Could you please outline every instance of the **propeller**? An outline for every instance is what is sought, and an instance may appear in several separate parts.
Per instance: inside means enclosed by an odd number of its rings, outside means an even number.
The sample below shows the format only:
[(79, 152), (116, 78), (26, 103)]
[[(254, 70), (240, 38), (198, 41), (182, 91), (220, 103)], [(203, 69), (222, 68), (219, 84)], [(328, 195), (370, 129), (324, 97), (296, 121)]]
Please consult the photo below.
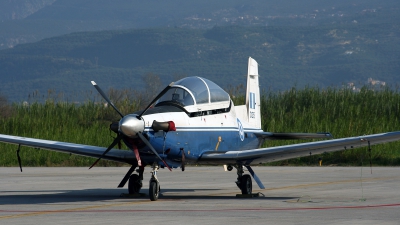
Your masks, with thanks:
[[(109, 129), (118, 135), (119, 135), (119, 130), (118, 132), (119, 126), (119, 121), (115, 122), (112, 122), (110, 125)], [(118, 149), (121, 149), (122, 145), (121, 147), (121, 139), (118, 143)]]
[(98, 163), (99, 160), (100, 162), (100, 159), (104, 157), (113, 147), (119, 143), (122, 138), (122, 135), (118, 135), (114, 140), (112, 143), (100, 157), (91, 165), (89, 169), (90, 169)]
[(161, 157), (153, 147), (143, 135), (143, 134), (139, 132), (138, 135), (141, 140), (149, 147), (152, 151), (164, 164), (170, 171), (172, 171), (170, 167), (168, 165)]
[(144, 113), (149, 109), (154, 102), (155, 102), (161, 97), (171, 88), (174, 83), (173, 81), (172, 83), (171, 83), (160, 92), (150, 103), (138, 116), (138, 118), (141, 118)]
[(141, 132), (143, 132), (145, 127), (144, 120), (143, 120), (135, 114), (131, 114), (124, 116), (119, 122), (119, 132), (130, 138), (136, 138), (138, 133)]
[[(145, 126), (144, 121), (142, 117), (145, 112), (161, 97), (171, 88), (174, 83), (170, 84), (161, 91), (151, 102), (139, 115), (135, 114), (131, 114), (124, 116), (118, 109), (111, 101), (98, 85), (93, 81), (91, 81), (92, 84), (100, 94), (114, 109), (122, 118), (119, 122), (117, 127), (117, 123), (113, 123), (109, 126), (111, 130), (116, 131), (117, 135), (113, 142), (106, 150), (96, 161), (89, 169), (96, 165), (98, 161), (102, 158), (116, 145), (122, 140), (123, 136), (133, 139), (139, 137), (146, 146), (156, 155), (158, 159), (162, 161), (167, 168), (172, 171), (168, 164), (164, 161), (151, 144), (142, 134), (144, 130)], [(133, 146), (138, 163), (141, 163), (140, 157), (136, 145)]]
[(107, 102), (108, 104), (112, 106), (117, 113), (121, 116), (122, 119), (124, 116), (111, 101), (98, 85), (93, 81), (91, 81), (92, 84), (100, 94)]

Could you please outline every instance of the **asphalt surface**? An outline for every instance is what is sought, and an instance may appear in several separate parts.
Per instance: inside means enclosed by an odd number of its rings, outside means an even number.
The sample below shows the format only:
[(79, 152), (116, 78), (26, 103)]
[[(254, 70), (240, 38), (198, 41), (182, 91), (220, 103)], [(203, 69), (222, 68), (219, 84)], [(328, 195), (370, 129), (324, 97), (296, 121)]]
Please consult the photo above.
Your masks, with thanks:
[[(364, 224), (400, 224), (400, 168), (372, 168), (372, 175), (370, 167), (252, 167), (267, 189), (260, 190), (253, 180), (253, 193), (263, 193), (259, 198), (236, 198), (239, 191), (235, 183), (236, 171), (225, 172), (222, 167), (187, 167), (185, 172), (178, 170), (160, 170), (158, 176), (161, 186), (161, 195), (158, 201), (152, 202), (147, 197), (135, 198), (120, 197), (121, 193), (127, 193), (126, 189), (116, 189), (129, 167), (109, 168), (99, 167), (89, 170), (85, 168), (24, 168), (22, 173), (16, 168), (0, 168), (0, 224), (145, 224), (301, 224)], [(150, 168), (146, 168), (144, 186), (141, 192), (147, 193)]]

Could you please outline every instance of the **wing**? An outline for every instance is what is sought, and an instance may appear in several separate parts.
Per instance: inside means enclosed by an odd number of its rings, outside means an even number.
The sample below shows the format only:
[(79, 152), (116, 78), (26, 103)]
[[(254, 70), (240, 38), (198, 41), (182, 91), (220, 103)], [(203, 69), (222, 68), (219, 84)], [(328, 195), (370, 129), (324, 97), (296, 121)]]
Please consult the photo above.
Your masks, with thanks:
[(254, 133), (255, 136), (261, 139), (270, 140), (280, 140), (299, 139), (320, 139), (318, 138), (327, 139), (331, 139), (333, 138), (332, 134), (328, 133), (279, 133), (265, 132), (262, 132), (258, 133)]
[[(71, 143), (46, 140), (30, 138), (14, 136), (0, 134), (0, 142), (15, 144), (23, 146), (27, 146), (42, 149), (57, 151), (66, 153), (70, 153), (79, 155), (93, 157), (97, 158), (101, 156), (107, 148), (102, 147), (86, 145)], [(103, 158), (106, 159), (119, 162), (123, 162), (131, 164), (137, 160), (133, 152), (124, 150), (111, 149)]]
[(396, 132), (393, 132), (354, 137), (329, 140), (281, 146), (248, 150), (236, 151), (229, 151), (220, 153), (213, 151), (204, 153), (199, 160), (199, 163), (206, 163), (227, 164), (240, 162), (245, 165), (264, 163), (306, 156), (319, 154), (327, 152), (341, 151), (361, 147), (400, 140), (400, 131)]

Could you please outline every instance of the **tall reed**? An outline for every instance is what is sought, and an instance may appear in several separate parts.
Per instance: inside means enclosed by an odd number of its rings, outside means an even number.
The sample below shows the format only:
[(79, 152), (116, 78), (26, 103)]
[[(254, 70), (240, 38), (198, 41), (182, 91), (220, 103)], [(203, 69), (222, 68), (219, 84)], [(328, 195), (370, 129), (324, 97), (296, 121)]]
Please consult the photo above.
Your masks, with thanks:
[[(111, 107), (107, 107), (104, 103), (96, 103), (89, 101), (82, 104), (63, 102), (46, 101), (45, 103), (21, 104), (13, 104), (12, 106), (14, 113), (11, 117), (2, 117), (0, 120), (0, 133), (20, 136), (77, 143), (107, 147), (112, 142), (115, 135), (109, 130), (109, 126), (112, 121), (119, 121), (119, 116)], [(20, 153), (23, 166), (88, 166), (94, 161), (93, 158), (84, 157), (43, 150), (38, 150), (26, 147), (22, 147)], [(13, 166), (18, 165), (16, 154), (17, 145), (0, 144), (0, 166)], [(123, 113), (133, 112), (138, 108), (135, 101), (129, 101), (125, 99), (122, 101), (118, 101), (116, 104)], [(99, 164), (104, 166), (113, 165), (120, 165), (104, 160)]]
[[(400, 112), (400, 93), (387, 88), (379, 91), (375, 91), (368, 87), (364, 87), (358, 92), (348, 89), (337, 89), (333, 88), (321, 89), (317, 87), (307, 87), (301, 90), (294, 88), (284, 92), (274, 93), (271, 92), (262, 96), (262, 107), (263, 129), (275, 132), (331, 132), (335, 138), (339, 138), (386, 132), (400, 130), (399, 122)], [(327, 164), (356, 165), (360, 165), (369, 160), (369, 155), (365, 148), (342, 152), (338, 152), (320, 156), (308, 157), (275, 163), (276, 164), (317, 164), (318, 158), (322, 158)], [(386, 165), (400, 165), (400, 142), (395, 143), (385, 144), (372, 147), (372, 162), (375, 164)], [(294, 141), (268, 141), (265, 146), (270, 146), (294, 143)]]
[[(335, 138), (339, 138), (400, 130), (399, 122), (400, 112), (400, 95), (398, 91), (387, 89), (375, 91), (368, 87), (364, 87), (358, 92), (346, 89), (307, 87), (303, 89), (294, 88), (283, 92), (272, 92), (264, 93), (261, 98), (262, 126), (265, 131), (278, 132), (331, 132)], [(21, 104), (13, 104), (7, 115), (0, 118), (0, 133), (21, 136), (77, 143), (107, 147), (113, 140), (115, 134), (108, 129), (111, 122), (119, 120), (119, 116), (111, 107), (107, 107), (104, 103), (97, 103), (90, 101), (79, 104), (67, 102), (59, 102), (49, 99), (43, 103)], [(89, 166), (95, 159), (44, 150), (38, 150), (22, 146), (21, 155), (23, 166)], [(273, 165), (317, 165), (318, 158), (322, 158), (324, 164), (350, 165), (369, 164), (369, 153), (366, 148), (352, 150), (282, 161), (269, 164)], [(400, 142), (372, 146), (371, 158), (373, 164), (382, 165), (400, 165)], [(140, 98), (136, 100), (126, 93), (122, 94), (114, 90), (113, 100), (122, 113), (126, 114), (136, 111), (145, 105)], [(16, 145), (0, 144), (0, 166), (17, 166)], [(244, 95), (236, 93), (243, 90), (243, 86), (230, 91), (235, 104), (244, 104)], [(302, 141), (266, 141), (264, 147), (298, 143)], [(107, 166), (118, 166), (118, 164), (102, 160), (100, 165)]]

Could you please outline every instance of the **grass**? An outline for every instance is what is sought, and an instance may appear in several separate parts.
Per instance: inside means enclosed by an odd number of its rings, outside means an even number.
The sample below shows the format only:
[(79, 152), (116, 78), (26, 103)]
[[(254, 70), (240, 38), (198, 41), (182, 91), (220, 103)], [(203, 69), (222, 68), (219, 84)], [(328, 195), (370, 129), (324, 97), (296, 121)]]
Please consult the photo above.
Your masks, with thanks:
[[(315, 87), (307, 87), (303, 89), (293, 88), (284, 92), (262, 94), (262, 126), (265, 131), (278, 132), (330, 132), (337, 138), (393, 131), (400, 130), (399, 124), (400, 110), (400, 95), (397, 91), (386, 89), (375, 91), (365, 86), (359, 93), (348, 89), (336, 89), (332, 88), (322, 89)], [(6, 108), (0, 106), (0, 114), (0, 133), (21, 136), (86, 144), (107, 147), (113, 140), (115, 134), (110, 132), (108, 128), (111, 122), (120, 119), (112, 108), (90, 101), (80, 104), (54, 101), (50, 98), (43, 103), (21, 104), (14, 104)], [(91, 158), (43, 150), (38, 150), (22, 146), (20, 154), (23, 166), (90, 166), (95, 159)], [(323, 164), (344, 165), (369, 165), (370, 156), (367, 148), (351, 150), (300, 158), (271, 163), (268, 165), (317, 165), (319, 157), (323, 159)], [(400, 142), (372, 146), (371, 160), (374, 165), (380, 165), (393, 166), (400, 165)], [(12, 145), (0, 143), (0, 166), (17, 166), (16, 145)], [(140, 108), (139, 102), (130, 97), (120, 97), (114, 102), (123, 114), (135, 111)], [(296, 143), (300, 141), (266, 141), (264, 147)], [(99, 166), (122, 166), (117, 163), (101, 160)], [(244, 100), (243, 96), (233, 98), (236, 105), (243, 104)]]
[[(0, 121), (0, 133), (21, 136), (77, 143), (107, 147), (113, 140), (115, 134), (109, 131), (110, 121), (118, 121), (118, 116), (111, 107), (106, 107), (102, 104), (95, 104), (92, 102), (87, 102), (79, 105), (71, 103), (47, 101), (44, 103), (34, 103), (29, 105), (19, 104), (12, 105), (12, 115), (8, 117), (2, 117)], [(38, 150), (26, 147), (21, 147), (20, 155), (24, 166), (87, 166), (94, 162), (93, 158), (84, 157), (44, 150)], [(1, 144), (0, 166), (14, 166), (18, 165), (16, 154), (17, 145)], [(125, 107), (119, 107), (123, 112), (131, 110), (135, 110), (134, 105), (123, 102), (117, 105), (125, 104)], [(100, 165), (105, 166), (117, 166), (121, 164), (104, 160), (100, 160)]]
[[(279, 93), (270, 93), (262, 97), (262, 107), (263, 129), (276, 132), (331, 132), (335, 138), (339, 138), (386, 132), (400, 130), (399, 122), (400, 112), (400, 96), (399, 92), (393, 90), (387, 89), (376, 91), (368, 87), (363, 87), (359, 92), (355, 92), (349, 89), (321, 89), (314, 87), (307, 87), (301, 90), (294, 88), (288, 91)], [(369, 153), (366, 148), (362, 148), (349, 151), (338, 152), (317, 156), (306, 157), (274, 163), (272, 165), (290, 164), (301, 165), (306, 165), (310, 164), (317, 165), (318, 158), (322, 157), (325, 164), (350, 165), (357, 165), (366, 164), (365, 161), (369, 161)], [(400, 165), (400, 143), (396, 142), (374, 146), (372, 146), (371, 159), (374, 164), (381, 165)], [(267, 142), (265, 147), (274, 145), (289, 144), (294, 142), (286, 141), (280, 142)]]

